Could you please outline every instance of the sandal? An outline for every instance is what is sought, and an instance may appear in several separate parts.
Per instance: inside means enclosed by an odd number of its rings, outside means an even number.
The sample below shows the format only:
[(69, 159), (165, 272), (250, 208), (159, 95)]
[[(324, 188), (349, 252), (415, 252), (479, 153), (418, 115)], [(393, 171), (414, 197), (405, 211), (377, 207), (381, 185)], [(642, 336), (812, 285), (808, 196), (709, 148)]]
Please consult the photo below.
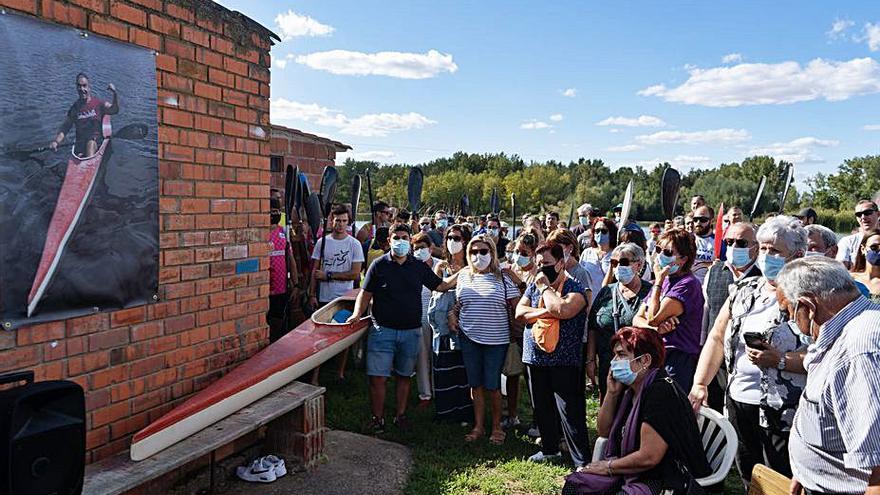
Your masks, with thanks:
[(485, 431), (474, 428), (471, 432), (466, 435), (465, 436), (465, 441), (468, 442), (473, 442), (477, 440), (485, 435)]
[(498, 445), (502, 445), (506, 438), (506, 433), (502, 430), (496, 430), (490, 435), (489, 440), (491, 444)]

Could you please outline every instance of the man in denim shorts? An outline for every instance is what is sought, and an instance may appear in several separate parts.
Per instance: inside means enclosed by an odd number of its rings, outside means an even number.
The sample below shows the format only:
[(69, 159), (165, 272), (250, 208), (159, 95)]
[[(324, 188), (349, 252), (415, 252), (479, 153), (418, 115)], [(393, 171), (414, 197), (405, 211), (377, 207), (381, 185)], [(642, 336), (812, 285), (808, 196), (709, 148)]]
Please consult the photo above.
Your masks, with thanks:
[(391, 251), (375, 260), (368, 269), (362, 290), (357, 299), (353, 314), (348, 322), (356, 321), (372, 301), (371, 315), (373, 324), (369, 331), (367, 343), (367, 374), (369, 378), (372, 415), (371, 428), (376, 432), (385, 431), (384, 409), (386, 382), (393, 373), (396, 377), (397, 404), (394, 424), (403, 429), (406, 425), (405, 415), (411, 380), (419, 351), (422, 309), (421, 290), (423, 286), (435, 291), (445, 291), (455, 286), (457, 274), (444, 280), (439, 277), (423, 262), (416, 260), (411, 253), (410, 228), (404, 224), (398, 224), (391, 228)]

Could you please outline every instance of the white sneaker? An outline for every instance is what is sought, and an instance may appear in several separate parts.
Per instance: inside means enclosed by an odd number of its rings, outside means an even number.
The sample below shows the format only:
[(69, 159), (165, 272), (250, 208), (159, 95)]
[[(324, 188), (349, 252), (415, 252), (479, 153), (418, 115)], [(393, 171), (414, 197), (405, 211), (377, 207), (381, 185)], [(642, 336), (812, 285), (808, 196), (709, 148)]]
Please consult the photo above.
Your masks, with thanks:
[(521, 423), (520, 419), (515, 416), (513, 417), (505, 417), (501, 423), (502, 429), (507, 430), (514, 428), (520, 425)]
[(538, 463), (542, 463), (558, 461), (562, 458), (560, 453), (545, 455), (541, 450), (528, 458), (528, 461)]
[(275, 473), (275, 466), (269, 463), (263, 458), (258, 458), (253, 461), (249, 467), (241, 466), (238, 467), (236, 473), (239, 478), (245, 481), (263, 483), (270, 483), (276, 481), (277, 477)]
[(276, 478), (280, 478), (286, 475), (288, 472), (286, 469), (285, 462), (284, 460), (274, 455), (271, 454), (264, 457), (263, 458), (266, 462), (274, 466), (274, 471)]

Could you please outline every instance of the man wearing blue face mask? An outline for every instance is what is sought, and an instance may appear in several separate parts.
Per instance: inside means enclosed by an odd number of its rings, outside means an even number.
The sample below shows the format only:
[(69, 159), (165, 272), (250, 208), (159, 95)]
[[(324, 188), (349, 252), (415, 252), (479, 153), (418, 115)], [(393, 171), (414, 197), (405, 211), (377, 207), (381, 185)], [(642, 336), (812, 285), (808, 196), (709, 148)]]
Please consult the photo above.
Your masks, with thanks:
[[(705, 298), (702, 326), (701, 344), (705, 343), (708, 333), (730, 294), (732, 286), (747, 277), (760, 276), (761, 272), (755, 263), (758, 253), (758, 245), (756, 241), (756, 232), (753, 224), (743, 223), (735, 223), (728, 228), (723, 240), (727, 247), (727, 261), (723, 263), (716, 263), (712, 265), (706, 275), (703, 286), (704, 300)], [(723, 412), (724, 398), (724, 391), (727, 385), (727, 374), (725, 369), (720, 368), (717, 374), (708, 387), (708, 406), (719, 412)]]
[(591, 227), (597, 216), (596, 212), (591, 204), (585, 203), (578, 207), (577, 212), (578, 217), (577, 219), (578, 223), (574, 226), (570, 226), (570, 229), (576, 238), (582, 234)]
[(420, 345), (422, 322), (422, 287), (443, 292), (455, 286), (458, 274), (453, 275), (444, 280), (433, 273), (426, 263), (415, 258), (411, 253), (410, 228), (403, 224), (392, 226), (390, 240), (391, 248), (390, 252), (376, 259), (367, 270), (363, 288), (357, 298), (353, 314), (346, 322), (351, 323), (359, 319), (372, 301), (371, 315), (373, 323), (368, 333), (367, 373), (369, 377), (372, 418), (370, 428), (375, 432), (383, 432), (385, 427), (384, 412), (386, 381), (393, 374), (396, 378), (397, 401), (394, 424), (400, 428), (406, 428), (406, 409), (410, 386), (410, 379), (414, 373)]
[(428, 232), (433, 244), (431, 251), (432, 256), (442, 258), (443, 254), (443, 246), (447, 228), (449, 225), (449, 220), (446, 211), (442, 210), (438, 210), (433, 216), (434, 228), (428, 231)]

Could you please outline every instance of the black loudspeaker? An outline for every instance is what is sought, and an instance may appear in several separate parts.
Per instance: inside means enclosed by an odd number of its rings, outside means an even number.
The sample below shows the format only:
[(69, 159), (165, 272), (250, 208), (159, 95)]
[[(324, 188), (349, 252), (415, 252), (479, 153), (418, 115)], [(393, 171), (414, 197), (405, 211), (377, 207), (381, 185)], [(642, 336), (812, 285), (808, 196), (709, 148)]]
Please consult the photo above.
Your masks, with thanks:
[(0, 391), (0, 495), (78, 495), (82, 493), (85, 461), (85, 407), (83, 390), (78, 384), (67, 381), (48, 381), (33, 383), (33, 372), (20, 372), (0, 376), (0, 384), (4, 384), (25, 381), (25, 385)]

